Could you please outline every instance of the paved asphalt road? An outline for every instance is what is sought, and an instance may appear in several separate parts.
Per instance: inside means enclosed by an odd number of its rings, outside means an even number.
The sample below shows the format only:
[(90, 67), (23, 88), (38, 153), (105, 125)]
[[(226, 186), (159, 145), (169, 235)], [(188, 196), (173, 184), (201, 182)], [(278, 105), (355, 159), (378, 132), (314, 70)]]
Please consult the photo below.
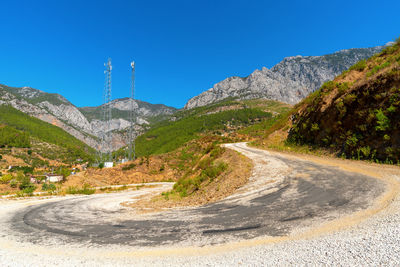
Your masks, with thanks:
[[(384, 192), (385, 184), (377, 179), (355, 173), (346, 172), (334, 167), (327, 167), (310, 162), (291, 158), (248, 147), (243, 143), (227, 145), (253, 159), (255, 166), (250, 182), (236, 194), (223, 201), (200, 207), (145, 215), (134, 215), (130, 210), (118, 204), (137, 193), (118, 193), (64, 198), (17, 209), (7, 223), (10, 229), (8, 233), (18, 237), (20, 241), (45, 244), (55, 242), (86, 244), (88, 246), (99, 246), (112, 244), (145, 247), (152, 246), (189, 245), (201, 246), (255, 238), (262, 236), (284, 236), (301, 226), (306, 227), (321, 221), (328, 220), (368, 207), (377, 196)], [(164, 187), (157, 190), (166, 190), (170, 185)]]

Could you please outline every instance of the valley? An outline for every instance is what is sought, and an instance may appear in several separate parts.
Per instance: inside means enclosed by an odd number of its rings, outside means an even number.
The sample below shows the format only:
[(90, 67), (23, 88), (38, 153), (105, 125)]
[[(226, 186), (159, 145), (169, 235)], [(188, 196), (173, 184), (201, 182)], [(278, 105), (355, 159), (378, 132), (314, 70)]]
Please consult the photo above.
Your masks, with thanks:
[[(230, 77), (189, 100), (183, 109), (126, 98), (110, 101), (112, 119), (108, 125), (103, 119), (104, 105), (93, 107), (76, 107), (61, 95), (48, 93), (28, 87), (16, 88), (0, 84), (0, 226), (0, 260), (21, 266), (23, 258), (29, 258), (29, 265), (91, 265), (152, 265), (154, 259), (161, 265), (191, 265), (220, 264), (248, 259), (256, 265), (289, 263), (318, 265), (326, 263), (341, 264), (340, 254), (346, 255), (346, 263), (352, 265), (365, 260), (371, 265), (399, 262), (398, 243), (400, 169), (399, 165), (400, 43), (399, 39), (386, 45), (370, 48), (348, 49), (322, 56), (288, 57), (270, 69), (256, 70), (246, 78)], [(127, 162), (129, 119), (132, 106), (134, 110), (135, 159)], [(111, 132), (112, 151), (101, 150), (100, 141), (105, 131)], [(110, 152), (114, 166), (105, 168), (101, 152)], [(396, 244), (387, 252), (382, 251), (391, 244)], [(349, 247), (357, 251), (354, 255), (348, 252)]]

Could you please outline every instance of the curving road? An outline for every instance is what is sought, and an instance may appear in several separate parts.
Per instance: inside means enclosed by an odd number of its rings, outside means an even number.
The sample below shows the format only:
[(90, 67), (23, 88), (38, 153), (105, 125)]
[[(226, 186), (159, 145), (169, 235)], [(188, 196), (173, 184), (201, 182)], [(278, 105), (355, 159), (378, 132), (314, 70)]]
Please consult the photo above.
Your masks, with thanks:
[(10, 238), (15, 242), (23, 244), (34, 244), (43, 246), (68, 245), (88, 248), (109, 247), (110, 245), (140, 249), (154, 247), (164, 248), (171, 247), (212, 245), (264, 237), (277, 237), (286, 236), (302, 229), (309, 229), (323, 222), (335, 219), (347, 214), (370, 207), (374, 200), (385, 191), (386, 185), (383, 181), (360, 174), (344, 171), (338, 168), (321, 165), (307, 161), (248, 147), (243, 143), (225, 145), (252, 159), (255, 165), (249, 183), (227, 199), (219, 202), (200, 207), (174, 210), (159, 213), (140, 215), (129, 209), (122, 207), (120, 203), (128, 200), (133, 201), (132, 197), (137, 198), (149, 193), (159, 193), (170, 188), (171, 184), (166, 183), (154, 188), (143, 189), (138, 191), (40, 200), (29, 201), (0, 203), (5, 208), (0, 213), (0, 238)]

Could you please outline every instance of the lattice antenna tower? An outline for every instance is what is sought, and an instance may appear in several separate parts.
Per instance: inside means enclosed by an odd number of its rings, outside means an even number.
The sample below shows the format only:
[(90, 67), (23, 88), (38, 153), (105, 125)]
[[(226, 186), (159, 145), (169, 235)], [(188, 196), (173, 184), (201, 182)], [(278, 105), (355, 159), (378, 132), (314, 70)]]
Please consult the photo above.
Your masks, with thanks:
[(112, 108), (111, 104), (112, 90), (112, 82), (111, 78), (112, 70), (111, 58), (110, 57), (105, 65), (104, 63), (105, 69), (105, 79), (104, 94), (103, 117), (103, 121), (106, 123), (105, 132), (102, 139), (103, 145), (103, 150), (106, 154), (106, 158), (110, 163), (112, 160), (112, 135), (111, 130)]
[(129, 119), (130, 119), (129, 140), (129, 148), (128, 157), (130, 161), (135, 160), (136, 156), (135, 149), (134, 125), (136, 124), (135, 109), (135, 104), (134, 100), (135, 96), (135, 63), (133, 60), (131, 63), (132, 72), (131, 73), (131, 100), (130, 115)]
[[(103, 161), (104, 161), (103, 155), (105, 146), (105, 134), (106, 132), (104, 128), (100, 128), (100, 142), (98, 146), (98, 157), (99, 163)], [(104, 82), (103, 95), (102, 93), (103, 104), (105, 104), (106, 103), (105, 99), (106, 91), (107, 79), (107, 75), (105, 75), (104, 80), (105, 78)], [(105, 108), (104, 105), (103, 105), (101, 110), (101, 114), (100, 115), (103, 120), (104, 118), (104, 112)], [(106, 74), (106, 70), (104, 70), (104, 74)], [(105, 63), (104, 66), (106, 65)]]

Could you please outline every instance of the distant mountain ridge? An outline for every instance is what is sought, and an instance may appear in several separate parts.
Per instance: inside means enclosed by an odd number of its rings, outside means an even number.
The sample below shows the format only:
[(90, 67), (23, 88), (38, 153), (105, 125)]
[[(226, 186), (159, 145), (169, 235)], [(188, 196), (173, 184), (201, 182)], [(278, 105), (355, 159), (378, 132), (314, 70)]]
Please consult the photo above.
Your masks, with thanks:
[[(117, 99), (112, 101), (112, 120), (109, 128), (102, 118), (102, 109), (103, 105), (95, 107), (76, 107), (61, 95), (48, 93), (28, 87), (11, 87), (0, 84), (0, 105), (9, 105), (27, 114), (59, 127), (95, 149), (100, 149), (100, 136), (102, 132), (112, 131), (113, 150), (125, 146), (128, 142), (127, 129), (129, 125), (129, 109), (134, 106), (137, 125), (134, 128), (136, 137), (148, 129), (150, 124), (168, 118), (178, 110), (161, 104), (153, 104), (128, 98)], [(322, 83), (333, 78), (360, 60), (367, 58), (382, 50), (385, 46), (342, 50), (332, 54), (321, 56), (302, 56), (288, 57), (270, 69), (264, 68), (255, 71), (245, 78), (237, 77), (230, 77), (214, 85), (214, 87), (189, 100), (185, 107), (187, 109), (208, 105), (228, 98), (245, 99), (251, 99), (264, 98), (293, 104), (298, 102), (320, 87)]]
[(146, 126), (153, 117), (168, 115), (172, 114), (177, 109), (159, 104), (155, 105), (135, 99), (133, 105), (131, 103), (132, 99), (126, 98), (113, 100), (111, 103), (113, 110), (113, 119), (109, 130), (106, 125), (101, 116), (102, 106), (78, 108), (71, 103), (65, 98), (58, 94), (52, 94), (28, 87), (11, 87), (4, 85), (0, 85), (0, 105), (9, 105), (27, 114), (57, 126), (61, 128), (83, 142), (96, 149), (100, 149), (100, 143), (99, 138), (101, 132), (111, 130), (113, 138), (113, 148), (116, 149), (127, 144), (128, 140), (126, 135), (122, 132), (129, 126), (128, 115), (132, 105), (136, 110), (137, 125), (135, 125), (135, 132), (137, 135), (142, 132)]
[(368, 58), (381, 50), (386, 46), (378, 46), (369, 48), (357, 48), (342, 50), (331, 54), (320, 56), (297, 56), (285, 58), (271, 69), (263, 68), (260, 70), (256, 70), (247, 77), (243, 78), (239, 77), (230, 77), (216, 84), (210, 89), (190, 99), (185, 106), (185, 110), (217, 102), (229, 97), (233, 97), (241, 99), (249, 99), (264, 98), (294, 104), (299, 102), (309, 94), (317, 89), (326, 81), (331, 80), (339, 74), (360, 60)]

